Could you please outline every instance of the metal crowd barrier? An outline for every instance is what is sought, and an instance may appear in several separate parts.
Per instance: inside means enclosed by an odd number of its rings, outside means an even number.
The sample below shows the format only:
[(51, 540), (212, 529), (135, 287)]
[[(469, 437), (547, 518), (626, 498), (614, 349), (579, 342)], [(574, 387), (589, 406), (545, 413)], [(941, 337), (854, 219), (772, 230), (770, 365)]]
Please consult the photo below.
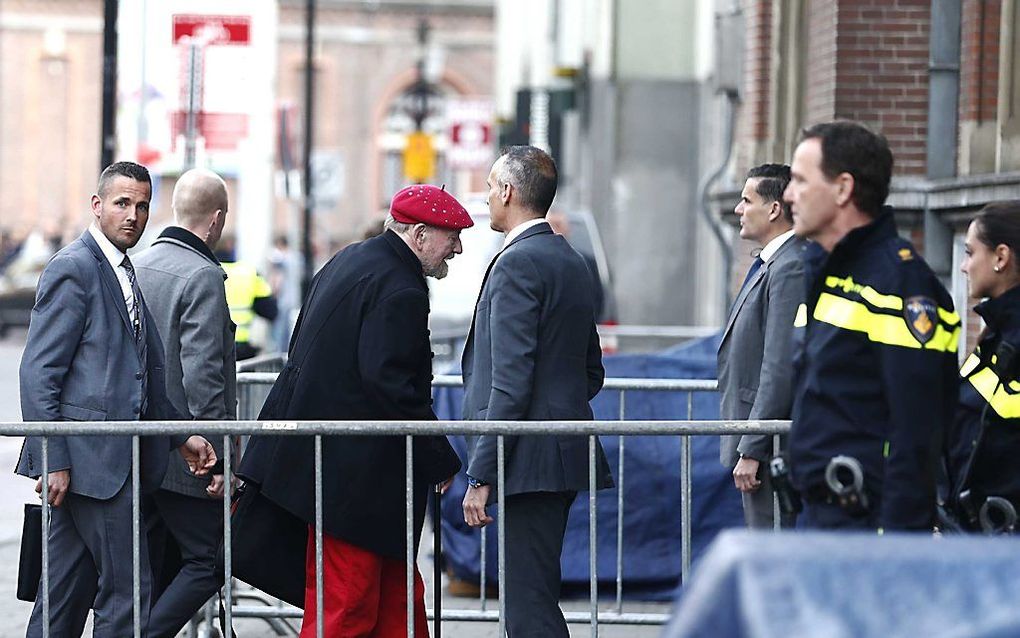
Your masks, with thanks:
[[(641, 379), (607, 379), (603, 389), (620, 391), (620, 421), (515, 422), (479, 421), (413, 422), (354, 422), (350, 421), (262, 422), (247, 419), (235, 422), (209, 421), (159, 422), (62, 422), (0, 423), (0, 436), (42, 436), (42, 473), (47, 475), (49, 464), (48, 436), (86, 435), (132, 435), (133, 581), (135, 623), (134, 635), (140, 638), (140, 562), (139, 435), (206, 434), (224, 436), (224, 474), (228, 486), (234, 463), (229, 442), (231, 436), (259, 434), (315, 436), (315, 521), (317, 604), (317, 637), (322, 638), (322, 435), (403, 435), (406, 447), (406, 478), (407, 608), (408, 636), (414, 636), (413, 589), (414, 576), (412, 491), (413, 463), (413, 435), (486, 434), (497, 435), (497, 538), (499, 611), (488, 611), (486, 604), (485, 536), (482, 532), (481, 610), (443, 609), (440, 618), (451, 621), (497, 621), (500, 635), (505, 635), (505, 504), (502, 496), (505, 486), (504, 436), (547, 434), (552, 428), (561, 433), (589, 436), (589, 470), (590, 612), (565, 613), (568, 622), (591, 624), (591, 635), (597, 638), (599, 624), (656, 625), (667, 622), (667, 614), (625, 613), (623, 609), (623, 495), (625, 482), (624, 435), (681, 435), (681, 577), (685, 583), (690, 570), (691, 498), (691, 436), (730, 434), (783, 434), (789, 430), (789, 421), (693, 421), (693, 392), (716, 390), (715, 380)], [(595, 489), (596, 435), (619, 435), (618, 492), (616, 603), (613, 611), (599, 611), (597, 568), (597, 493)], [(626, 421), (626, 391), (687, 392), (687, 421)], [(226, 626), (230, 627), (233, 617), (301, 618), (301, 611), (291, 607), (235, 606), (233, 602), (230, 510), (231, 498), (228, 492), (223, 502), (225, 548), (224, 605)], [(43, 480), (42, 607), (44, 618), (49, 619), (49, 553), (46, 532), (49, 526), (48, 484)], [(239, 396), (242, 388), (272, 385), (276, 372), (246, 372), (238, 375)], [(443, 387), (460, 386), (459, 376), (436, 376), (433, 385)], [(249, 413), (258, 410), (261, 403), (241, 407)], [(45, 622), (43, 637), (51, 635)]]

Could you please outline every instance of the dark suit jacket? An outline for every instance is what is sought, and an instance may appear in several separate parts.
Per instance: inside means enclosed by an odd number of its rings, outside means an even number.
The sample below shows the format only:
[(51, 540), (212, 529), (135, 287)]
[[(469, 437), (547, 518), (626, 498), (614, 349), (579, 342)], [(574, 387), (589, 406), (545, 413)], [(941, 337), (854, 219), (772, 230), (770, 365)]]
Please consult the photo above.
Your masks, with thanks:
[[(483, 283), (462, 360), (465, 393), (463, 411), (464, 420), (590, 420), (594, 417), (588, 402), (600, 391), (605, 377), (594, 313), (594, 294), (591, 277), (584, 259), (545, 223), (526, 230), (494, 259)], [(579, 491), (588, 489), (588, 437), (551, 434), (547, 436), (505, 437), (507, 495), (544, 491)], [(468, 475), (495, 486), (497, 479), (496, 436), (468, 437), (469, 462)], [(612, 478), (600, 442), (596, 457), (597, 487), (612, 487)]]
[[(722, 419), (744, 420), (790, 419), (792, 405), (792, 355), (791, 340), (795, 315), (805, 295), (804, 269), (801, 256), (805, 241), (791, 236), (742, 289), (730, 312), (718, 352), (718, 374)], [(768, 435), (721, 436), (720, 461), (725, 467), (734, 468), (741, 453), (764, 462), (772, 456), (773, 437)]]
[[(54, 256), (41, 275), (20, 370), (21, 413), (25, 421), (128, 421), (140, 419), (167, 420), (180, 418), (165, 395), (162, 345), (154, 322), (144, 303), (148, 369), (144, 369), (117, 276), (88, 230)], [(113, 498), (129, 478), (131, 463), (131, 438), (127, 436), (49, 437), (49, 471), (70, 469), (70, 492), (98, 499)], [(156, 489), (164, 476), (169, 448), (182, 444), (184, 437), (148, 436), (141, 439), (141, 475), (143, 490)], [(34, 478), (41, 474), (41, 438), (26, 437), (16, 473)], [(146, 412), (141, 415), (143, 374), (148, 374), (148, 394)]]
[[(382, 235), (343, 249), (318, 273), (299, 316), (286, 365), (268, 397), (259, 419), (343, 420), (436, 420), (431, 407), (431, 355), (428, 328), (428, 292), (421, 264), (401, 238), (389, 230)], [(403, 560), (405, 553), (405, 437), (353, 436), (323, 438), (323, 494), (324, 528), (327, 534), (382, 555)], [(261, 485), (263, 494), (308, 524), (314, 523), (314, 443), (311, 437), (276, 437), (252, 437), (238, 470), (241, 477)], [(461, 465), (446, 437), (415, 437), (414, 465), (416, 486), (414, 502), (416, 539), (421, 529), (429, 487), (455, 474)]]

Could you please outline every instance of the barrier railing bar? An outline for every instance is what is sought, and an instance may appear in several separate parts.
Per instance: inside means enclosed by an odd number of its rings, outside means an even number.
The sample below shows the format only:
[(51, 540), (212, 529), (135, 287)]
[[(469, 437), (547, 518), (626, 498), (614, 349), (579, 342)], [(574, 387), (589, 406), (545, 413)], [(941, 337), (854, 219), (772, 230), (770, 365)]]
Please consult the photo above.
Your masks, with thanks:
[(50, 524), (50, 512), (48, 483), (49, 465), (49, 438), (44, 436), (41, 440), (42, 467), (41, 482), (42, 516), (41, 522), (42, 550), (41, 554), (42, 574), (41, 590), (42, 600), (42, 632), (43, 638), (49, 638), (50, 632), (49, 568), (49, 550), (48, 535)]
[(597, 437), (593, 435), (589, 437), (589, 563), (590, 608), (591, 620), (591, 638), (598, 638), (597, 558), (597, 498), (596, 463)]
[(405, 494), (406, 498), (405, 513), (406, 575), (406, 596), (407, 630), (406, 637), (414, 638), (414, 579), (415, 561), (413, 538), (413, 502), (414, 498), (413, 481), (413, 439), (412, 435), (407, 435), (405, 441)]
[(487, 586), (487, 531), (484, 527), (479, 529), (480, 535), (480, 604), (482, 611), (487, 611), (487, 594), (486, 590)]
[(332, 435), (373, 436), (474, 434), (499, 435), (548, 435), (549, 428), (554, 427), (563, 435), (674, 435), (788, 434), (790, 421), (779, 420), (743, 421), (711, 420), (557, 421), (197, 421), (176, 421), (30, 422), (0, 422), (0, 436), (122, 436), (136, 434), (144, 436), (192, 434), (197, 431), (221, 436), (226, 434), (288, 436)]
[[(662, 625), (669, 621), (669, 614), (657, 613), (642, 613), (634, 612), (623, 614), (618, 614), (612, 611), (601, 611), (598, 615), (598, 625), (636, 625), (647, 626)], [(259, 606), (239, 606), (234, 609), (234, 618), (282, 618), (301, 619), (303, 614), (302, 610), (292, 606), (287, 606), (282, 608)], [(443, 620), (458, 622), (493, 622), (498, 620), (498, 612), (494, 610), (487, 611), (460, 609), (453, 609), (442, 612)], [(590, 624), (591, 620), (589, 612), (567, 612), (563, 614), (568, 624)], [(434, 615), (427, 611), (427, 618), (433, 621)]]
[[(131, 487), (132, 491), (131, 497), (132, 507), (132, 572), (133, 594), (133, 626), (134, 638), (142, 638), (142, 619), (140, 583), (141, 579), (140, 555), (140, 435), (133, 435), (132, 441)], [(150, 574), (150, 587), (152, 586)]]
[[(616, 613), (623, 613), (623, 580), (622, 576), (623, 566), (624, 495), (625, 476), (624, 472), (625, 464), (625, 436), (620, 435), (618, 442), (618, 471), (617, 494), (617, 536), (616, 559)], [(620, 408), (620, 421), (625, 421), (625, 410), (626, 392), (622, 390), (619, 392)]]
[(316, 435), (314, 442), (315, 503), (315, 558), (316, 600), (316, 638), (323, 638), (324, 632), (323, 585), (323, 511), (322, 460), (322, 440), (321, 435)]
[[(781, 512), (778, 497), (773, 485), (773, 527), (774, 531), (780, 531), (781, 527)], [(773, 457), (777, 456), (780, 452), (780, 439), (778, 435), (773, 435)], [(771, 467), (767, 464), (761, 471), (768, 473)]]
[(499, 596), (498, 631), (498, 637), (503, 638), (506, 634), (506, 601), (507, 597), (505, 568), (506, 567), (505, 528), (506, 505), (505, 482), (505, 443), (503, 435), (497, 435), (497, 559)]
[[(690, 570), (691, 561), (692, 481), (691, 475), (693, 467), (691, 451), (691, 443), (689, 435), (683, 435), (681, 439), (681, 526), (681, 582), (686, 585)], [(688, 421), (693, 419), (693, 393), (689, 392), (687, 398)]]
[[(717, 381), (713, 379), (668, 379), (615, 377), (606, 379), (603, 386), (603, 390), (637, 390), (660, 391), (717, 391)], [(272, 385), (279, 374), (275, 372), (248, 372), (237, 375), (237, 382), (239, 386), (250, 385)], [(461, 387), (463, 383), (461, 375), (436, 375), (432, 383), (432, 387)]]
[(232, 557), (231, 496), (232, 478), (232, 441), (230, 435), (224, 435), (223, 440), (223, 486), (224, 546), (224, 613), (225, 627), (232, 628), (232, 606), (233, 602), (232, 579)]

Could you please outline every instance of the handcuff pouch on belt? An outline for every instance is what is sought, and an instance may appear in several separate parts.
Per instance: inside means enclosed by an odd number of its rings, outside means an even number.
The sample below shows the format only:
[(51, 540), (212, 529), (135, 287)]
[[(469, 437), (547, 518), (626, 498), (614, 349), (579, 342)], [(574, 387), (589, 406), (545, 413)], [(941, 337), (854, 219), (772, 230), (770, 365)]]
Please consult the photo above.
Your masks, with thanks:
[(863, 514), (869, 510), (869, 502), (864, 486), (864, 474), (862, 466), (856, 458), (843, 455), (837, 455), (831, 459), (826, 468), (825, 475), (825, 481), (826, 485), (835, 498), (838, 505), (845, 510), (853, 514)]

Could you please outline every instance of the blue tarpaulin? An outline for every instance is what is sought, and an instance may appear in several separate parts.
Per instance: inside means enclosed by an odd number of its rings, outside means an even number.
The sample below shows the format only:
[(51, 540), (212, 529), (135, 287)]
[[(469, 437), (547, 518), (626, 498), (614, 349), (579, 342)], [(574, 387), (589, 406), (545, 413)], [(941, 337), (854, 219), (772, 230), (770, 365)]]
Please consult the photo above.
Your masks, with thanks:
[(675, 617), (663, 635), (667, 638), (787, 638), (823, 636), (833, 638), (934, 638), (938, 637), (1001, 638), (1020, 636), (1020, 605), (1016, 604), (1020, 585), (1020, 553), (1016, 539), (961, 536), (934, 538), (929, 534), (891, 534), (795, 532), (731, 532), (721, 535), (695, 570)]
[[(680, 437), (632, 436), (625, 441), (624, 544), (624, 594), (647, 599), (669, 599), (680, 579)], [(697, 560), (721, 529), (743, 525), (739, 493), (735, 490), (730, 473), (718, 463), (719, 436), (692, 438), (693, 473), (692, 528), (693, 560)], [(712, 336), (658, 354), (605, 356), (604, 361), (608, 377), (715, 379), (718, 338)], [(443, 498), (443, 551), (446, 564), (458, 578), (476, 583), (480, 578), (480, 534), (465, 525), (461, 506), (467, 483), (463, 471)], [(565, 591), (589, 586), (588, 494), (582, 491), (571, 509), (561, 562)], [(689, 393), (628, 391), (624, 400), (627, 420), (687, 420)], [(601, 585), (611, 589), (616, 577), (617, 489), (598, 491), (598, 575)], [(434, 406), (439, 419), (460, 419), (462, 391), (458, 388), (438, 388)], [(620, 392), (605, 390), (592, 403), (596, 420), (620, 419)], [(718, 397), (715, 392), (693, 393), (693, 419), (718, 419)], [(495, 524), (487, 527), (487, 580), (494, 585), (497, 577)], [(600, 437), (618, 483), (619, 437)], [(467, 458), (463, 437), (451, 437), (460, 456)]]

